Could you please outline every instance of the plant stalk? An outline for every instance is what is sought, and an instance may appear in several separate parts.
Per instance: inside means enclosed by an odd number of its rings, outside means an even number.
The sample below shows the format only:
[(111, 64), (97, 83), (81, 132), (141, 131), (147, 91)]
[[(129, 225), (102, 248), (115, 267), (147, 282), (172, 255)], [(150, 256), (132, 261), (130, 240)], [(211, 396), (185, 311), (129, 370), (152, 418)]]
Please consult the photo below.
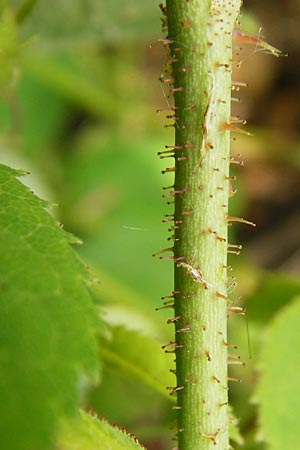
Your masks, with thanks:
[(170, 65), (172, 72), (171, 80), (162, 79), (163, 83), (170, 84), (169, 91), (174, 94), (174, 112), (175, 141), (174, 151), (175, 165), (175, 186), (171, 195), (175, 198), (174, 228), (175, 298), (176, 362), (177, 385), (174, 389), (177, 399), (178, 433), (178, 450), (224, 450), (229, 448), (227, 361), (228, 357), (227, 330), (228, 301), (227, 292), (227, 257), (228, 203), (230, 188), (229, 170), (230, 158), (230, 132), (232, 45), (232, 34), (240, 6), (240, 0), (166, 0), (166, 10), (168, 37), (162, 42), (170, 48)]

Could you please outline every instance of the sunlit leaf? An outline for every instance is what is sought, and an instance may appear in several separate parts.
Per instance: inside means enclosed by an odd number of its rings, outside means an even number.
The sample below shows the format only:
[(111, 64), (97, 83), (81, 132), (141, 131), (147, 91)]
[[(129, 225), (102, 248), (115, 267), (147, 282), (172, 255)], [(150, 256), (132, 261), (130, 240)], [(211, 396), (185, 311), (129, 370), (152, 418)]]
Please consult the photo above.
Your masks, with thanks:
[(298, 375), (300, 371), (300, 354), (298, 350), (300, 343), (300, 330), (299, 326), (300, 308), (300, 297), (297, 297), (293, 302), (281, 310), (274, 319), (266, 331), (265, 340), (263, 343), (260, 366), (260, 379), (256, 395), (256, 399), (259, 403), (260, 415), (260, 432), (262, 439), (268, 443), (268, 449), (272, 450), (295, 449), (299, 447), (300, 437), (300, 432), (298, 412), (300, 409), (300, 385)]
[(109, 425), (105, 420), (100, 420), (89, 414), (81, 412), (79, 417), (75, 420), (64, 423), (58, 442), (58, 446), (59, 450), (140, 450), (145, 449), (137, 441), (135, 438), (129, 435), (124, 431), (114, 426)]
[(73, 414), (77, 404), (79, 375), (85, 373), (93, 379), (97, 378), (96, 334), (100, 331), (99, 322), (88, 290), (89, 276), (83, 264), (69, 245), (79, 241), (61, 229), (46, 209), (48, 204), (31, 193), (29, 189), (15, 179), (25, 173), (0, 165), (0, 261), (1, 269), (0, 290), (1, 294), (0, 301), (0, 395), (1, 399), (0, 416), (1, 429), (0, 438), (0, 449), (15, 450), (49, 449), (58, 417)]

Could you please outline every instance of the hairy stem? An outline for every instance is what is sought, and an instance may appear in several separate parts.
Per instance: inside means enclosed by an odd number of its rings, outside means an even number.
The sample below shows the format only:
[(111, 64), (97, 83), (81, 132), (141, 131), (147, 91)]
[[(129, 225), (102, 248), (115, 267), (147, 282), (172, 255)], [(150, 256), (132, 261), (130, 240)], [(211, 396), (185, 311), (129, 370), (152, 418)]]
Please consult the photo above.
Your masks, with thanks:
[(175, 289), (176, 369), (177, 385), (174, 391), (177, 395), (178, 431), (178, 450), (202, 450), (217, 449), (224, 450), (229, 448), (228, 423), (227, 350), (227, 252), (228, 204), (229, 192), (231, 81), (232, 53), (232, 34), (240, 6), (240, 0), (166, 0), (166, 12), (169, 37), (163, 42), (170, 47), (170, 64), (172, 68), (172, 78), (161, 82), (170, 83), (170, 90), (174, 95), (175, 144), (174, 148), (175, 166), (175, 187), (172, 193), (175, 199), (174, 230)]

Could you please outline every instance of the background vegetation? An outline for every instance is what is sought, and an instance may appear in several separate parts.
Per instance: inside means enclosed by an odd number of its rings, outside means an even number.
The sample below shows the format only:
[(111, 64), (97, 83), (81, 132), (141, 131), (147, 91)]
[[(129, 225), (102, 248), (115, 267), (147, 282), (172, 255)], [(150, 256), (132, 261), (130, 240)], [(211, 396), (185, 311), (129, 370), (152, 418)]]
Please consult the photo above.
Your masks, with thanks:
[[(101, 368), (98, 378), (101, 382), (94, 388), (83, 379), (81, 389), (82, 405), (137, 435), (148, 450), (169, 449), (173, 433), (169, 426), (172, 420), (171, 403), (165, 386), (173, 384), (172, 375), (168, 373), (172, 359), (159, 348), (169, 341), (172, 331), (166, 324), (168, 313), (155, 311), (162, 295), (168, 295), (172, 286), (172, 267), (167, 261), (159, 262), (150, 255), (165, 246), (167, 224), (161, 224), (161, 218), (171, 209), (161, 197), (161, 187), (172, 183), (172, 177), (160, 172), (166, 165), (154, 155), (172, 141), (172, 130), (163, 128), (165, 119), (154, 110), (165, 107), (167, 100), (157, 80), (167, 56), (161, 45), (148, 46), (161, 36), (159, 8), (156, 1), (112, 0), (100, 4), (95, 0), (52, 0), (50, 9), (47, 0), (39, 0), (26, 15), (19, 14), (17, 24), (12, 13), (22, 2), (12, 0), (1, 15), (0, 44), (5, 50), (5, 64), (1, 53), (0, 143), (1, 162), (17, 169), (29, 170), (31, 174), (22, 179), (38, 196), (59, 204), (52, 212), (66, 228), (85, 242), (78, 252), (92, 267), (100, 283), (94, 293), (105, 322), (110, 325), (99, 341)], [(245, 367), (231, 370), (232, 376), (243, 379), (243, 383), (231, 386), (230, 395), (235, 416), (240, 418), (241, 436), (235, 435), (235, 448), (244, 442), (245, 450), (296, 448), (299, 441), (296, 412), (299, 408), (300, 388), (297, 378), (300, 367), (298, 318), (300, 311), (300, 217), (299, 70), (299, 5), (293, 0), (285, 2), (244, 1), (243, 29), (257, 35), (261, 24), (267, 40), (289, 54), (288, 58), (275, 59), (248, 45), (241, 50), (242, 63), (233, 78), (250, 84), (235, 95), (242, 100), (234, 105), (235, 112), (248, 120), (253, 137), (239, 136), (233, 143), (233, 154), (241, 153), (246, 166), (236, 169), (238, 194), (231, 200), (232, 216), (240, 215), (257, 223), (256, 230), (233, 226), (232, 238), (245, 247), (239, 257), (233, 255), (231, 260), (238, 283), (232, 294), (234, 299), (247, 309), (247, 316), (230, 318), (230, 340), (238, 346)]]

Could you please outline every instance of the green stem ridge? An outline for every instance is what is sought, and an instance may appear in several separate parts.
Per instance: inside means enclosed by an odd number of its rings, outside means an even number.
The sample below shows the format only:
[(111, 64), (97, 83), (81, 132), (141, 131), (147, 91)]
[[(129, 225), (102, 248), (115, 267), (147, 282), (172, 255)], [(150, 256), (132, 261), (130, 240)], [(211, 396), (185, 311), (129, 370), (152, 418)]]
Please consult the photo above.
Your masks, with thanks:
[(177, 386), (173, 390), (177, 394), (178, 450), (224, 450), (229, 448), (228, 424), (227, 341), (227, 245), (230, 148), (231, 74), (232, 62), (232, 34), (240, 6), (240, 0), (166, 0), (168, 38), (162, 42), (170, 48), (170, 65), (172, 69), (172, 77), (162, 78), (162, 82), (170, 85), (170, 92), (174, 94), (175, 144), (174, 148), (175, 168), (175, 186), (170, 195), (175, 197), (174, 229), (175, 297), (176, 363)]

